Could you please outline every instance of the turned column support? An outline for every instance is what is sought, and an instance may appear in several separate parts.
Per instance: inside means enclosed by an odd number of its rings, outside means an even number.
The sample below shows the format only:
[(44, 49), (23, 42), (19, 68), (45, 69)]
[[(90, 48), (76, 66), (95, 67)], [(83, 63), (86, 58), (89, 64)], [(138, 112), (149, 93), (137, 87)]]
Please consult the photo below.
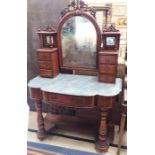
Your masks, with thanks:
[(44, 123), (44, 119), (42, 113), (42, 104), (41, 100), (34, 100), (35, 105), (37, 113), (37, 122), (38, 128), (37, 135), (38, 139), (43, 140), (45, 137), (45, 132)]
[(96, 148), (98, 151), (102, 151), (106, 152), (108, 149), (109, 145), (107, 141), (107, 123), (108, 109), (104, 108), (100, 108), (100, 123), (98, 136), (98, 140), (96, 144)]
[(118, 144), (117, 155), (121, 154), (120, 153), (122, 143), (122, 139), (123, 137), (125, 124), (126, 120), (127, 112), (127, 104), (122, 104), (121, 111), (121, 117), (120, 128), (119, 137)]
[(125, 123), (126, 119), (125, 121), (126, 117), (126, 115), (124, 114), (122, 114), (121, 119), (120, 128), (119, 139), (118, 144), (117, 155), (120, 155), (121, 145), (122, 145), (122, 141), (124, 130)]

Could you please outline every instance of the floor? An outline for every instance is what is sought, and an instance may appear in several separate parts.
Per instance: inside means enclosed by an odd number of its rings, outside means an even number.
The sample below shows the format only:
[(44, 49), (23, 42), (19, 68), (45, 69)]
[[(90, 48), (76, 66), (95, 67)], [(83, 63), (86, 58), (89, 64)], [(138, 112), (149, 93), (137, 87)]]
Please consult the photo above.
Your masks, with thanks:
[[(92, 152), (96, 153), (96, 150), (94, 148), (94, 144), (92, 143), (81, 141), (71, 139), (58, 136), (49, 135), (44, 141), (42, 141), (38, 140), (35, 132), (28, 132), (28, 141), (30, 141), (40, 143), (48, 144), (56, 146), (60, 146), (68, 148), (72, 148), (73, 149), (85, 151)], [(29, 129), (37, 129), (36, 118), (36, 112), (30, 112), (29, 115), (29, 121), (28, 125)], [(80, 133), (68, 133), (65, 131), (63, 131), (59, 130), (58, 133), (62, 133), (67, 135), (72, 134), (74, 134), (74, 136), (85, 138), (94, 139), (93, 135), (80, 135)], [(104, 153), (104, 155), (116, 155), (117, 149), (116, 147), (111, 147), (111, 145), (108, 151), (109, 152)], [(118, 126), (115, 126), (115, 135), (114, 139), (113, 144), (117, 144), (118, 140)], [(124, 133), (123, 146), (127, 146), (127, 134), (126, 132)], [(121, 151), (120, 155), (127, 155), (127, 150), (125, 149), (121, 149)], [(45, 117), (45, 114), (44, 115)]]

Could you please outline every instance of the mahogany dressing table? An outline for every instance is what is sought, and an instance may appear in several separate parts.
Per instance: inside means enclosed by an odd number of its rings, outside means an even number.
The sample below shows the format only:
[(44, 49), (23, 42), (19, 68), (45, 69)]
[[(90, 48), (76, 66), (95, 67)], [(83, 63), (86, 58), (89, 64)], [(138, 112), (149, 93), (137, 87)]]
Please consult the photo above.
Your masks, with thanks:
[[(95, 19), (95, 11), (86, 5), (83, 1), (78, 0), (72, 2), (62, 13), (62, 17), (58, 25), (56, 32), (49, 27), (45, 30), (37, 32), (40, 39), (40, 49), (37, 50), (37, 57), (40, 73), (40, 75), (29, 81), (28, 85), (31, 99), (33, 100), (36, 106), (37, 114), (38, 133), (37, 134), (39, 139), (42, 140), (45, 138), (45, 129), (44, 118), (42, 114), (42, 102), (52, 105), (77, 108), (92, 108), (97, 107), (100, 112), (100, 121), (97, 134), (98, 135), (96, 141), (95, 148), (100, 151), (107, 151), (109, 145), (107, 139), (107, 122), (108, 110), (112, 108), (115, 101), (115, 97), (121, 92), (122, 86), (122, 79), (116, 78), (117, 68), (117, 64), (118, 46), (114, 46), (119, 43), (117, 39), (119, 35), (118, 31), (112, 26), (106, 29), (105, 32), (101, 33)], [(102, 49), (101, 46), (102, 38), (106, 40)], [(64, 74), (65, 71), (71, 70), (73, 74)], [(78, 75), (74, 73), (79, 73), (84, 75)]]

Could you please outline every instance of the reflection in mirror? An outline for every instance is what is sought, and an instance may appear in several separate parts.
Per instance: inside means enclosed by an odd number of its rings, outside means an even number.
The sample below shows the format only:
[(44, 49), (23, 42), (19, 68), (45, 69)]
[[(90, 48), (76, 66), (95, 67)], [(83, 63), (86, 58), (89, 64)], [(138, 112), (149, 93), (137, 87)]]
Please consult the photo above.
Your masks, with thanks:
[(46, 36), (46, 38), (47, 44), (51, 44), (51, 36)]
[(52, 45), (53, 43), (53, 37), (52, 36), (48, 36), (47, 34), (46, 39), (46, 44), (48, 45)]
[(110, 46), (114, 46), (115, 44), (115, 37), (107, 37), (106, 40), (106, 45)]
[(96, 68), (96, 48), (97, 36), (95, 28), (93, 24), (86, 18), (78, 16), (74, 17), (72, 17), (66, 21), (62, 27), (61, 34), (62, 53), (63, 61), (63, 66), (76, 67), (83, 67)]

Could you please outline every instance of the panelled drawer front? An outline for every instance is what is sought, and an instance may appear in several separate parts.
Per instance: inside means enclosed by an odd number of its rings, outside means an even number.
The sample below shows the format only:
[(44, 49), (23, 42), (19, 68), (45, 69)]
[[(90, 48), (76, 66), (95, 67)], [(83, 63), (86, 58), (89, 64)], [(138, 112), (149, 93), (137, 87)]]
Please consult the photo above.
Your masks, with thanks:
[(68, 95), (59, 94), (55, 93), (43, 92), (43, 99), (45, 102), (46, 103), (59, 105), (71, 107), (94, 107), (95, 105), (94, 98), (93, 96), (91, 97), (76, 96)]
[(42, 69), (52, 69), (53, 67), (52, 66), (52, 62), (50, 61), (38, 61), (39, 68)]
[(53, 71), (52, 70), (44, 69), (40, 69), (40, 76), (45, 77), (53, 77)]
[(108, 75), (100, 74), (99, 75), (99, 82), (111, 83), (115, 83), (115, 75), (110, 75), (106, 74)]
[(116, 74), (116, 66), (114, 65), (110, 65), (100, 64), (99, 67), (99, 72), (102, 73), (112, 74)]
[(112, 64), (116, 64), (117, 62), (117, 56), (110, 56), (104, 55), (100, 55), (99, 58), (99, 63)]
[(49, 52), (37, 52), (37, 59), (40, 60), (47, 61), (51, 61), (51, 53)]
[(108, 97), (98, 96), (97, 99), (97, 104), (99, 107), (108, 108), (112, 108), (113, 105), (115, 100), (115, 97)]

